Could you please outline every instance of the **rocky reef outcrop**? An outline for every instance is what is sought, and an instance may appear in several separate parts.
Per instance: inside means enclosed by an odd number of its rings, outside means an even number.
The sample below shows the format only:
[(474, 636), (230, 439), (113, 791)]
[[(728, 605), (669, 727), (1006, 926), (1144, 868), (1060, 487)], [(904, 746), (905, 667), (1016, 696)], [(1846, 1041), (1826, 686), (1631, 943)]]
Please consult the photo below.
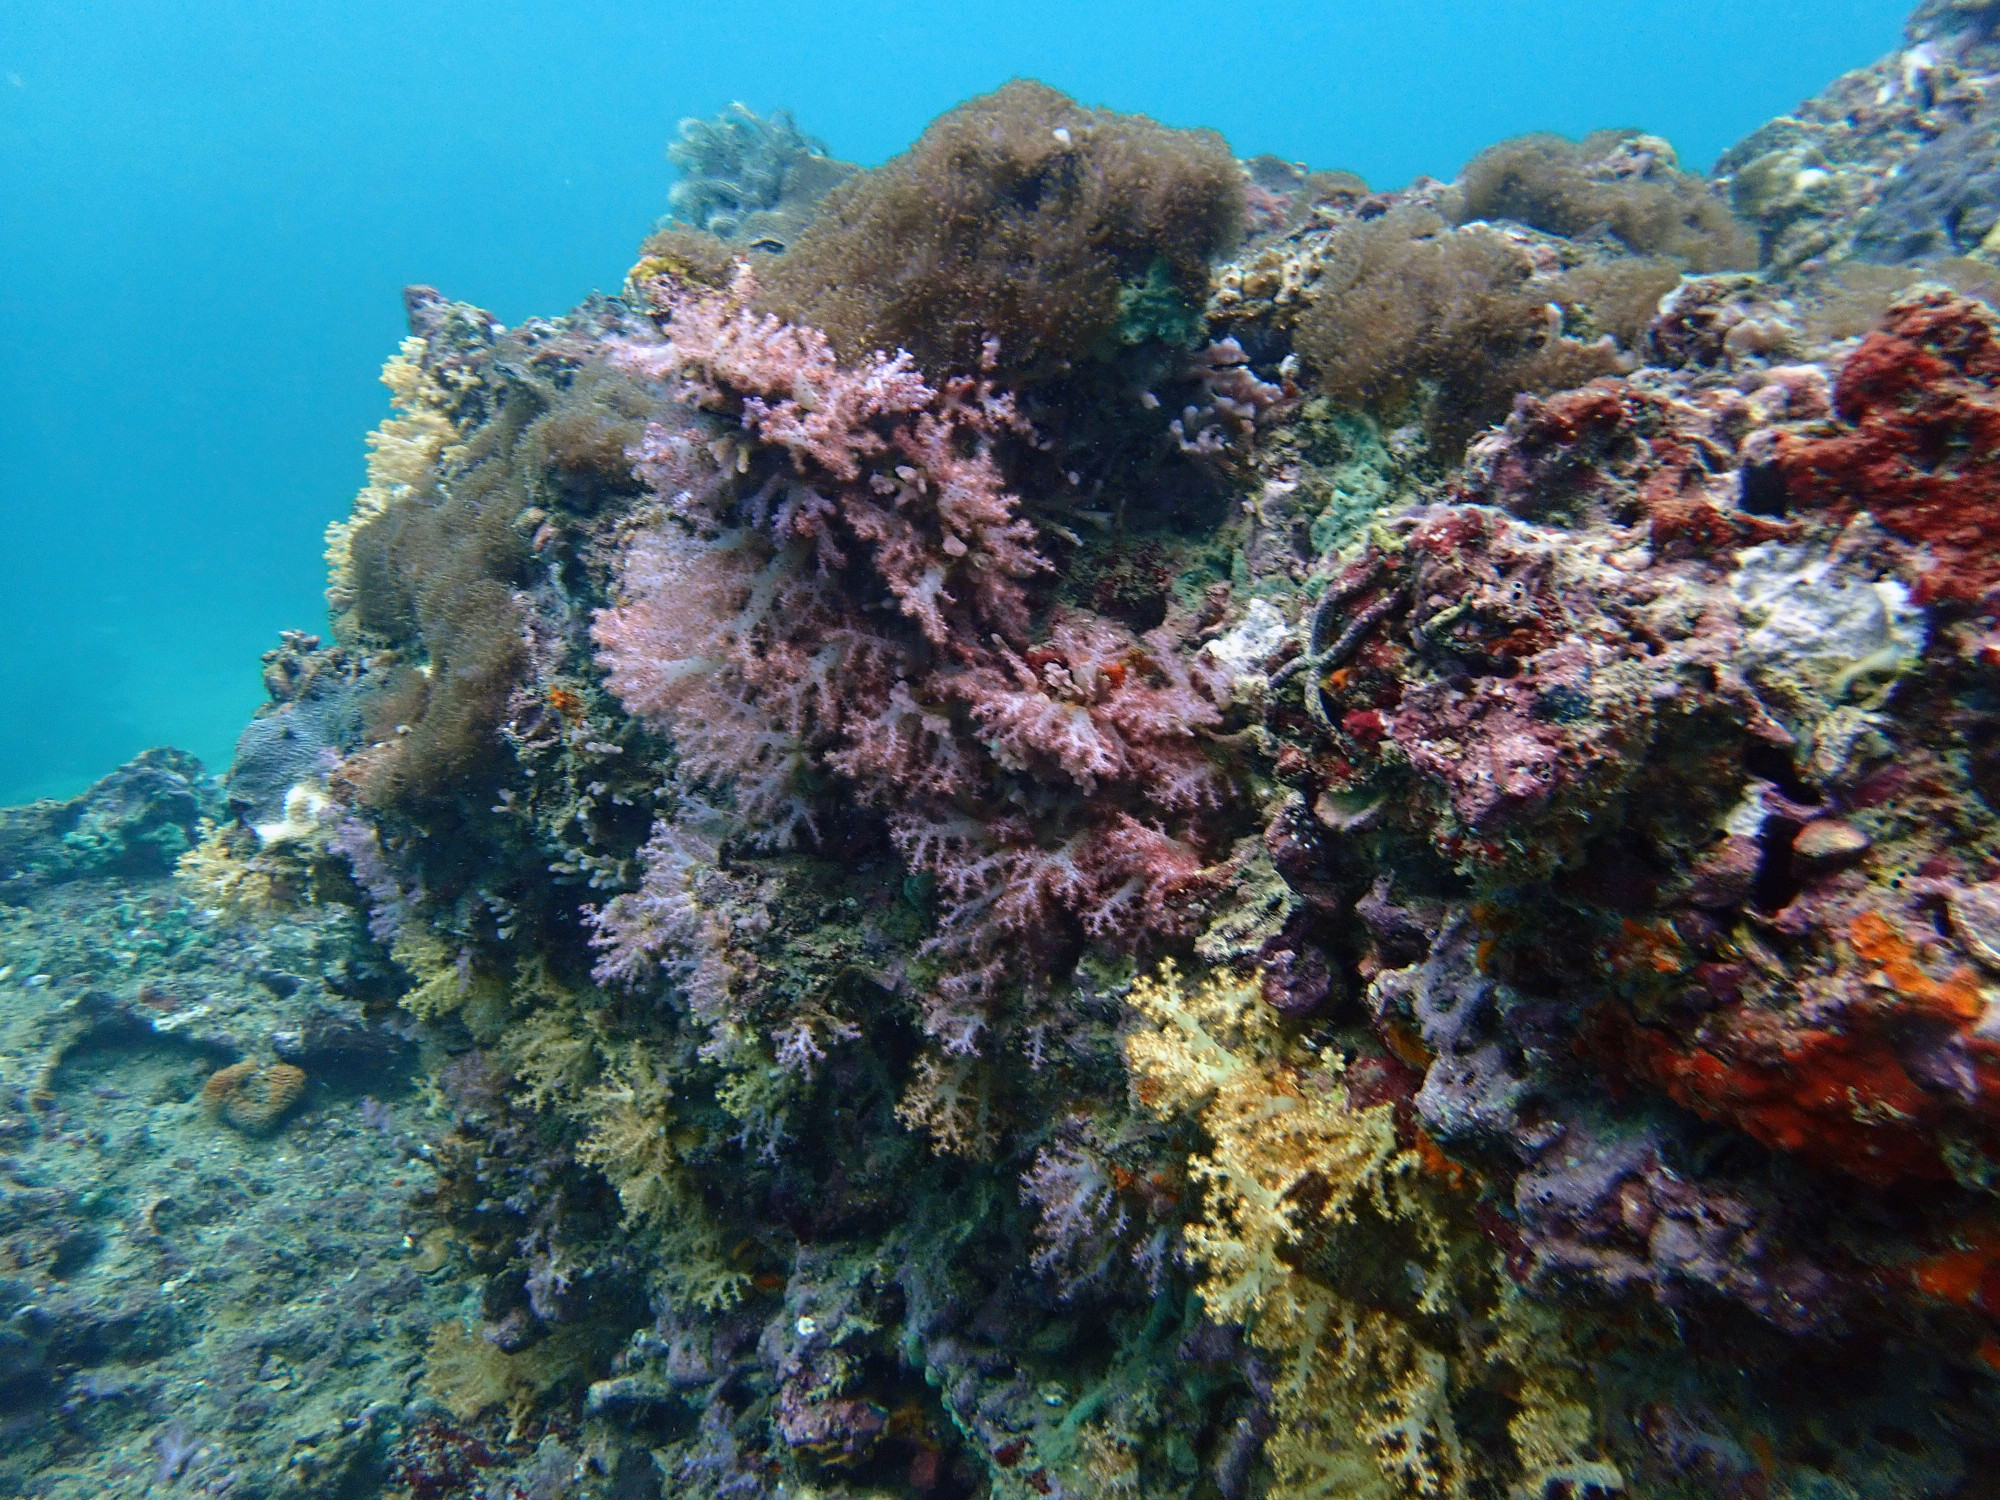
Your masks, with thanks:
[[(269, 697), (218, 787), (170, 756), (137, 763), (78, 802), (8, 814), (4, 895), (30, 914), (124, 881), (231, 953), (265, 1001), (90, 979), (35, 1021), (62, 1059), (171, 1033), (203, 1056), (161, 1089), (234, 1152), (264, 1152), (340, 1118), (338, 1088), (411, 1161), (398, 1201), (425, 1308), (422, 1356), (312, 1464), (345, 1494), (1116, 1496), (1975, 1496), (2000, 1453), (2000, 536), (1991, 431), (2000, 354), (1984, 223), (1986, 10), (1926, 5), (1901, 52), (1751, 136), (1705, 180), (1637, 132), (1503, 142), (1448, 182), (1383, 192), (1015, 84), (946, 115), (898, 162), (846, 176), (789, 123), (736, 114), (685, 131), (683, 221), (649, 239), (621, 294), (516, 327), (417, 287), (362, 496), (330, 535), (332, 626), (266, 656)], [(24, 1411), (81, 1398), (119, 1308), (54, 1300), (0, 1286), (0, 1399)], [(292, 1493), (254, 1474), (255, 1414), (224, 1430), (156, 1432), (163, 1483), (228, 1471), (227, 1494)], [(133, 1314), (132, 1364), (188, 1335), (151, 1303)], [(43, 1268), (93, 1261), (55, 1230), (20, 1231)], [(23, 1224), (83, 1216), (38, 1187)]]

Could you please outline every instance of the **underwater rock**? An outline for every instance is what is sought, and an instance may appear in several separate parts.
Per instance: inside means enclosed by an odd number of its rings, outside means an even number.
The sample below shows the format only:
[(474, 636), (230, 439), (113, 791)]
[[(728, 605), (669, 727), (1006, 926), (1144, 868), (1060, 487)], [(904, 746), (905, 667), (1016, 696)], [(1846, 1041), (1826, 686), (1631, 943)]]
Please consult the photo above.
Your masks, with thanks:
[(1970, 247), (1954, 218), (1963, 209), (1978, 222), (1988, 187), (1976, 154), (1988, 138), (1973, 122), (1988, 115), (1985, 80), (2000, 61), (2000, 48), (1986, 7), (1942, 1), (1918, 6), (1905, 26), (1903, 48), (1874, 64), (1846, 74), (1790, 114), (1771, 121), (1722, 154), (1713, 173), (1738, 213), (1758, 227), (1766, 269), (1786, 275), (1817, 262), (1962, 254)]
[[(1654, 361), (1668, 368), (1695, 366), (1730, 369), (1796, 353), (1800, 341), (1793, 310), (1762, 278), (1747, 274), (1688, 277), (1663, 297), (1645, 338)], [(1795, 410), (1792, 415), (1811, 415), (1809, 411)]]
[(266, 654), (266, 686), (271, 701), (239, 736), (225, 786), (231, 810), (250, 825), (277, 823), (284, 816), (284, 804), (295, 788), (322, 786), (327, 772), (344, 756), (362, 747), (366, 695), (359, 684), (360, 665), (343, 653), (320, 651), (318, 637), (290, 634), (284, 646)]
[(1226, 633), (1208, 642), (1203, 649), (1234, 675), (1244, 675), (1270, 657), (1282, 643), (1287, 625), (1280, 611), (1267, 600), (1256, 599), (1251, 601), (1242, 621)]
[(1858, 259), (1884, 264), (1952, 257), (1995, 248), (1986, 241), (2000, 222), (2000, 111), (1989, 105), (1948, 127), (1919, 147), (1882, 192), (1878, 202), (1858, 219), (1853, 230), (1853, 252)]
[(1744, 674), (1789, 729), (1809, 742), (1818, 741), (1844, 701), (1858, 695), (1875, 707), (1886, 701), (1898, 678), (1918, 664), (1929, 629), (1927, 614), (1913, 601), (1911, 588), (1894, 574), (1899, 558), (1869, 556), (1880, 533), (1866, 518), (1857, 518), (1827, 550), (1768, 541), (1742, 550), (1729, 581), (1747, 626), (1739, 657)]
[(1901, 299), (1841, 366), (1832, 402), (1841, 427), (1829, 434), (1792, 434), (1778, 444), (1776, 460), (1788, 493), (1798, 504), (1826, 506), (1845, 516), (1864, 509), (1887, 531), (1922, 548), (1914, 590), (1917, 601), (1991, 611), (1990, 593), (2000, 581), (2000, 324), (1991, 310), (1975, 300), (1932, 289)]
[(361, 1005), (330, 998), (308, 1002), (292, 1027), (271, 1033), (270, 1042), (280, 1060), (314, 1074), (332, 1072), (360, 1079), (379, 1077), (412, 1059), (414, 1040), (395, 1020), (369, 1016)]
[(1969, 955), (1990, 972), (2000, 972), (2000, 882), (1986, 882), (1969, 888), (1954, 888), (1947, 899), (1947, 907), (1953, 927)]
[(1857, 862), (1872, 845), (1867, 833), (1838, 818), (1816, 818), (1806, 824), (1791, 841), (1790, 853), (1808, 875), (1821, 874)]
[(1662, 1300), (1683, 1302), (1693, 1286), (1739, 1301), (1788, 1332), (1825, 1331), (1839, 1325), (1840, 1303), (1832, 1278), (1816, 1266), (1772, 1242), (1768, 1209), (1666, 1167), (1656, 1127), (1607, 1132), (1581, 1121), (1571, 1124), (1515, 1182), (1515, 1207), (1536, 1275), (1592, 1280), (1614, 1291), (1634, 1283), (1649, 1285)]
[(163, 875), (196, 843), (202, 819), (218, 812), (216, 795), (197, 758), (175, 749), (163, 748), (146, 751), (78, 796), (64, 801), (44, 800), (25, 807), (0, 810), (0, 900), (17, 900), (47, 883), (94, 876)]

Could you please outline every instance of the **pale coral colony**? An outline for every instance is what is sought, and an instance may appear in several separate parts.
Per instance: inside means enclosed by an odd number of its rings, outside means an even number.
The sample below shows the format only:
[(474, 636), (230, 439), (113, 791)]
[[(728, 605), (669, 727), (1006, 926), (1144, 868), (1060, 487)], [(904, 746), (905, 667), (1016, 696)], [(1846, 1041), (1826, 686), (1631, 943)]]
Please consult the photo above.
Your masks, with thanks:
[[(672, 153), (684, 179), (619, 295), (516, 327), (417, 287), (361, 498), (329, 535), (331, 636), (287, 636), (205, 839), (181, 864), (231, 922), (343, 912), (367, 1024), (415, 1028), (442, 1117), (437, 1185), (411, 1210), (476, 1286), (412, 1379), (429, 1403), (380, 1428), (342, 1493), (501, 1494), (550, 1434), (582, 1457), (558, 1493), (783, 1496), (1970, 1497), (2000, 1490), (2000, 1129), (2000, 318), (1996, 7), (1926, 0), (1901, 51), (1755, 132), (1704, 178), (1636, 132), (1506, 141), (1446, 181), (1383, 192), (1017, 81), (948, 112), (887, 166), (857, 172), (781, 116), (689, 121)], [(280, 1130), (302, 1083), (261, 1053), (212, 1085), (212, 1107), (246, 1130)]]

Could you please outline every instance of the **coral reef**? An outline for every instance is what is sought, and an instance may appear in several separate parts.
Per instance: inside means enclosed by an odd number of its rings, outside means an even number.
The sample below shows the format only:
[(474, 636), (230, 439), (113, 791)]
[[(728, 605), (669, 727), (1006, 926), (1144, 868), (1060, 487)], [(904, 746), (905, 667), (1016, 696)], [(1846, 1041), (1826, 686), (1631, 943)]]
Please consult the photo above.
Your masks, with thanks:
[(912, 1496), (932, 1500), (1698, 1496), (1939, 1500), (1983, 1494), (2000, 1453), (2000, 606), (1990, 432), (2000, 340), (1981, 293), (1991, 7), (1923, 7), (1904, 50), (1753, 135), (1706, 186), (1652, 136), (1527, 137), (1393, 193), (1013, 84), (943, 116), (904, 157), (811, 198), (837, 167), (789, 123), (738, 109), (683, 128), (675, 222), (648, 238), (620, 293), (517, 328), (418, 288), (355, 512), (330, 533), (331, 629), (283, 636), (227, 777), (155, 751), (79, 798), (0, 815), (0, 1341), (0, 1482), (28, 1493), (605, 1497)]

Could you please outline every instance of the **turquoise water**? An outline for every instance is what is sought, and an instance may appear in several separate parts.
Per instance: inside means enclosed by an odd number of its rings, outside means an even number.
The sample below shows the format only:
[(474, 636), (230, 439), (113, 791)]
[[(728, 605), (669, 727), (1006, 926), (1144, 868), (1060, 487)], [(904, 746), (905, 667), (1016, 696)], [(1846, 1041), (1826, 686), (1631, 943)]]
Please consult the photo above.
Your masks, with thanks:
[(362, 436), (385, 407), (374, 373), (402, 333), (399, 288), (429, 281), (512, 322), (618, 284), (638, 238), (664, 209), (673, 174), (661, 154), (679, 119), (741, 99), (760, 111), (787, 106), (840, 156), (872, 164), (897, 151), (943, 108), (1019, 73), (1038, 77), (1091, 103), (1222, 130), (1236, 148), (1356, 170), (1380, 187), (1454, 170), (1482, 145), (1522, 131), (1634, 124), (1670, 137), (1694, 166), (1833, 77), (1894, 48), (1903, 9), (1889, 0), (1739, 4), (1487, 3), (1225, 7), (1192, 4), (731, 6), (462, 3), (13, 3), (0, 19), (0, 485), (8, 545), (0, 553), (0, 804), (73, 791), (143, 746), (172, 741), (219, 766), (258, 696), (257, 656), (282, 628), (320, 625), (320, 531), (345, 510), (362, 473)]

